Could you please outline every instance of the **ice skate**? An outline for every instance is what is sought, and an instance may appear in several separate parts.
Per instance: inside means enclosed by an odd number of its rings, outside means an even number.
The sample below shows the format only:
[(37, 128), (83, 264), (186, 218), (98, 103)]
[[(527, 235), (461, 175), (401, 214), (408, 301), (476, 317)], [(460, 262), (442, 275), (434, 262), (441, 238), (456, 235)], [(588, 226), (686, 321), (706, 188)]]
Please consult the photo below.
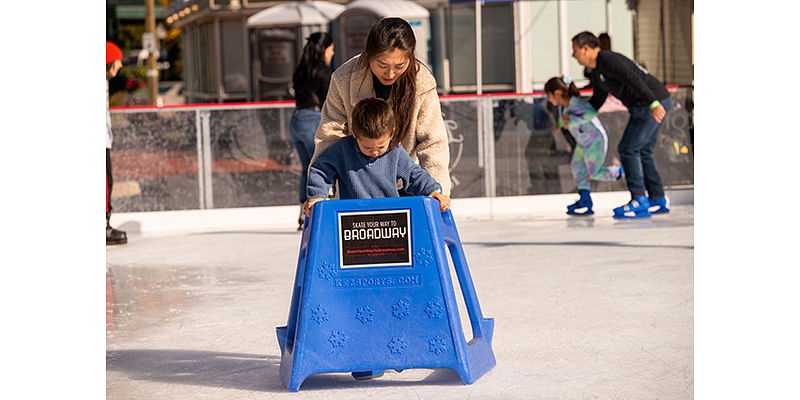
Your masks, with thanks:
[(106, 231), (106, 245), (118, 245), (127, 243), (127, 236), (126, 232), (115, 229), (108, 225), (107, 224)]
[(625, 205), (615, 208), (613, 217), (616, 219), (634, 219), (651, 217), (651, 214), (649, 210), (650, 205), (647, 196), (642, 196), (635, 199), (633, 199)]
[(651, 214), (660, 214), (669, 213), (670, 209), (667, 206), (668, 201), (666, 197), (663, 197), (659, 199), (655, 199), (649, 198), (649, 210)]
[(368, 380), (378, 378), (384, 375), (384, 370), (375, 370), (373, 371), (357, 371), (351, 373), (352, 377), (357, 380)]
[(302, 231), (304, 228), (304, 215), (303, 211), (304, 205), (302, 202), (300, 205), (300, 212), (298, 216), (298, 224), (297, 231)]
[(589, 190), (579, 190), (580, 199), (571, 205), (567, 206), (567, 214), (569, 215), (580, 216), (593, 215), (594, 213), (592, 209), (593, 203), (591, 199)]

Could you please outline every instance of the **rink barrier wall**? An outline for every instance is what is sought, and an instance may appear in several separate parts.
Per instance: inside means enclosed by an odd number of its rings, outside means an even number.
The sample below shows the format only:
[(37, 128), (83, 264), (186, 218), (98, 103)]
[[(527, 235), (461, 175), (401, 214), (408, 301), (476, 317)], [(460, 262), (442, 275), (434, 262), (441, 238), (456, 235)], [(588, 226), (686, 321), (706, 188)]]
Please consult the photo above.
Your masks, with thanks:
[[(287, 230), (296, 229), (300, 206), (287, 206), (223, 208), (219, 209), (113, 213), (111, 220), (112, 226), (132, 234), (149, 235), (170, 234), (182, 232), (272, 229)], [(536, 218), (565, 217), (564, 211), (566, 206), (577, 200), (577, 194), (557, 194), (555, 195), (541, 195), (452, 199), (452, 209), (459, 220), (499, 220), (517, 218)], [(594, 218), (611, 217), (613, 208), (625, 203), (631, 198), (628, 191), (592, 193), (595, 214)], [(667, 196), (671, 205), (694, 205), (693, 188), (666, 189)]]
[[(157, 107), (147, 106), (110, 108), (114, 141), (111, 153), (115, 184), (111, 195), (114, 213), (137, 213), (169, 211), (291, 206), (298, 203), (298, 187), (301, 165), (288, 131), (294, 106), (292, 101), (273, 102), (208, 104)], [(527, 94), (514, 93), (464, 94), (440, 96), (443, 117), (448, 136), (451, 195), (455, 199), (508, 197), (575, 193), (575, 182), (571, 170), (571, 136), (563, 132), (553, 135), (553, 118), (540, 91)], [(694, 173), (692, 88), (670, 88), (674, 106), (663, 123), (653, 154), (664, 186), (670, 188), (692, 186)], [(608, 101), (598, 116), (608, 133), (606, 165), (618, 163), (617, 148), (629, 116), (619, 102)], [(594, 182), (591, 190), (595, 193), (626, 190), (625, 181)]]

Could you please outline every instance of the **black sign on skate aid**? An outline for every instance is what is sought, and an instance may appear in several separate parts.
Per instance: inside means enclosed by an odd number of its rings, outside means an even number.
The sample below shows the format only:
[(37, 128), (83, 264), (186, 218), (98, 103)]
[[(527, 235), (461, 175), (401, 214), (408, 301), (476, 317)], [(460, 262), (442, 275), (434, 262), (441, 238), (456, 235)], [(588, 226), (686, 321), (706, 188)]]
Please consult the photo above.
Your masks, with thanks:
[[(289, 391), (297, 391), (304, 380), (313, 374), (389, 369), (448, 368), (457, 372), (464, 384), (471, 384), (497, 364), (491, 346), (494, 324), (493, 318), (483, 318), (466, 260), (451, 212), (440, 213), (438, 202), (429, 197), (416, 196), (383, 199), (322, 201), (315, 204), (303, 234), (287, 324), (276, 329), (281, 352), (280, 377)], [(445, 244), (450, 252), (469, 316), (474, 338), (467, 343), (463, 333), (449, 268)]]

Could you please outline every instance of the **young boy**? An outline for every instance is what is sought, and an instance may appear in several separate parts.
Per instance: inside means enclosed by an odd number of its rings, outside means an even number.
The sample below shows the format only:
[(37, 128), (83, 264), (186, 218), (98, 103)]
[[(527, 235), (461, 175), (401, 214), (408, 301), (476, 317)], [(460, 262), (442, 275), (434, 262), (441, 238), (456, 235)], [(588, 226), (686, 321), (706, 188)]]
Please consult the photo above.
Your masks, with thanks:
[[(395, 126), (394, 112), (387, 102), (378, 98), (367, 98), (357, 103), (352, 112), (352, 134), (341, 138), (322, 153), (310, 167), (307, 182), (307, 200), (304, 204), (304, 215), (309, 216), (313, 204), (327, 197), (330, 189), (338, 178), (341, 199), (360, 199), (390, 197), (399, 197), (397, 181), (402, 180), (404, 192), (416, 195), (429, 195), (439, 201), (441, 213), (450, 209), (450, 198), (441, 193), (441, 185), (434, 180), (431, 175), (414, 162), (401, 145), (390, 148)], [(357, 380), (365, 380), (380, 377), (385, 373), (381, 370), (352, 372), (352, 376)]]
[(343, 137), (322, 153), (309, 169), (307, 185), (307, 200), (304, 205), (304, 215), (309, 216), (313, 204), (327, 197), (330, 189), (338, 178), (341, 199), (358, 199), (392, 197), (399, 197), (397, 181), (402, 180), (404, 192), (415, 195), (428, 195), (438, 200), (442, 213), (450, 208), (450, 198), (441, 193), (441, 186), (429, 174), (413, 161), (401, 145), (388, 148), (395, 130), (394, 113), (388, 103), (378, 98), (368, 98), (357, 103), (352, 114), (352, 135)]

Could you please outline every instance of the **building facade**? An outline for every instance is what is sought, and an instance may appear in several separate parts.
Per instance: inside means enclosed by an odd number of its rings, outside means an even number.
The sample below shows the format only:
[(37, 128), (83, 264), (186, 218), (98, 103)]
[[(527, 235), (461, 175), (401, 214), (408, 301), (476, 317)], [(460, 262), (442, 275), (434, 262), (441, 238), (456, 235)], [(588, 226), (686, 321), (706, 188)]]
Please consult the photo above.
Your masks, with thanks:
[[(430, 35), (419, 48), (425, 48), (424, 56), (438, 81), (440, 94), (487, 92), (511, 92), (528, 93), (539, 90), (551, 76), (570, 75), (580, 84), (584, 70), (571, 57), (570, 37), (581, 31), (608, 32), (612, 39), (612, 49), (644, 64), (655, 76), (669, 84), (692, 84), (692, 0), (536, 0), (500, 1), (484, 0), (478, 3), (471, 0), (415, 0), (428, 11)], [(289, 100), (291, 92), (277, 90), (271, 96), (258, 89), (258, 81), (266, 78), (255, 73), (254, 66), (265, 68), (258, 37), (253, 29), (248, 29), (247, 19), (262, 10), (291, 1), (208, 0), (176, 0), (169, 5), (166, 22), (182, 31), (184, 92), (189, 103)], [(304, 32), (301, 27), (280, 27), (290, 43), (279, 54), (282, 63), (293, 64), (301, 50)], [(333, 28), (335, 20), (328, 30), (335, 36), (343, 30)], [(329, 0), (346, 6), (353, 2), (346, 0)], [(476, 57), (479, 44), (482, 57)], [(284, 75), (275, 82), (286, 82)], [(480, 30), (475, 29), (480, 20)]]

